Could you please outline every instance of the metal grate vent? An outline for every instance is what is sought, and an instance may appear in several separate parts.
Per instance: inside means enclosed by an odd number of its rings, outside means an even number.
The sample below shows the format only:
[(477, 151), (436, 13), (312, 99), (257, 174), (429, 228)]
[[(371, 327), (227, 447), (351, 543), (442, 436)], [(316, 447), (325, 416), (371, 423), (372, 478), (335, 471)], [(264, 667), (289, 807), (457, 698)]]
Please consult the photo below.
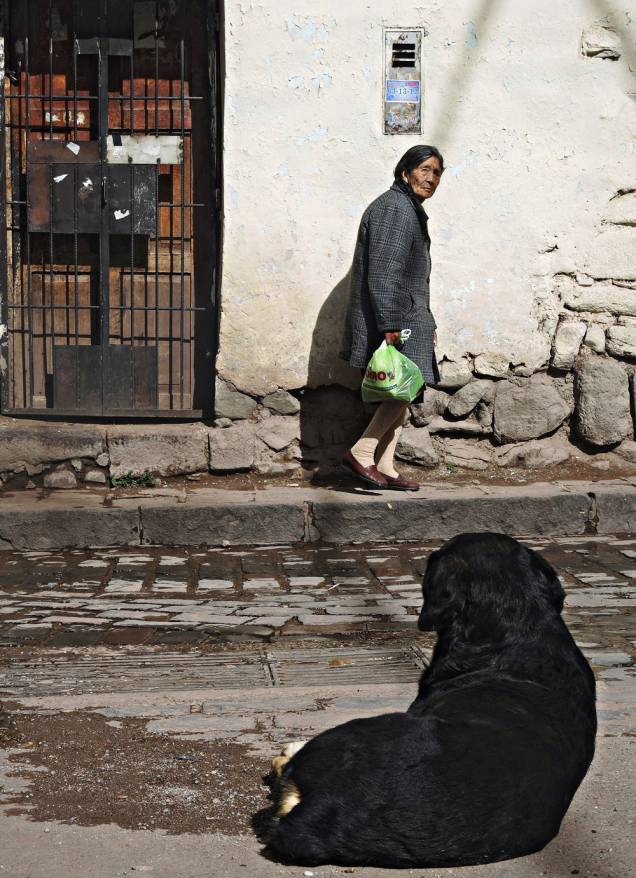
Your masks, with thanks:
[(415, 67), (415, 55), (416, 47), (415, 43), (408, 43), (394, 42), (392, 45), (392, 64), (393, 68), (398, 68)]
[(186, 655), (175, 653), (132, 657), (120, 655), (89, 657), (68, 661), (47, 657), (40, 662), (14, 660), (0, 670), (0, 695), (19, 697), (92, 694), (103, 692), (149, 692), (161, 690), (222, 689), (243, 689), (278, 686), (321, 686), (330, 685), (415, 683), (428, 660), (427, 654), (415, 645), (402, 648), (371, 649), (363, 648), (339, 648), (256, 651), (205, 655)]

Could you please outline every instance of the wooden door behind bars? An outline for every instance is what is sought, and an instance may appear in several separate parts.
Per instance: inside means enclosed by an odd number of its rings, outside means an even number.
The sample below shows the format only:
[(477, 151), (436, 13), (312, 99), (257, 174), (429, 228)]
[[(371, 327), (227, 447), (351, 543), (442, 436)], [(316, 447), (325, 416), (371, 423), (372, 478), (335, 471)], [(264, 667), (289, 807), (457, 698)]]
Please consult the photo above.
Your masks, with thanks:
[[(7, 141), (9, 385), (7, 410), (65, 415), (184, 415), (197, 413), (211, 389), (210, 346), (214, 235), (212, 209), (214, 163), (210, 116), (205, 3), (131, 2), (124, 0), (25, 0), (12, 15), (10, 49), (5, 80), (5, 122), (9, 134)], [(196, 396), (197, 352), (206, 349)]]

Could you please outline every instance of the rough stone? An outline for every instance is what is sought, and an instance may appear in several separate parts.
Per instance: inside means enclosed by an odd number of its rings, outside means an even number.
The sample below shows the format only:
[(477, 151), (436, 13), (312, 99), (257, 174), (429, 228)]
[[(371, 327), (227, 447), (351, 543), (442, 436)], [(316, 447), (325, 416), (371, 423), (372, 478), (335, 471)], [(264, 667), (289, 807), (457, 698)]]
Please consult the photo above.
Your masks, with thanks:
[(257, 446), (254, 468), (259, 474), (268, 475), (281, 475), (295, 472), (299, 466), (301, 456), (299, 446), (295, 443), (284, 450), (273, 454), (271, 449), (263, 443), (259, 443), (260, 447)]
[(452, 361), (444, 360), (439, 365), (440, 379), (437, 383), (437, 387), (448, 390), (460, 388), (472, 380), (472, 374), (468, 360), (464, 358), (458, 361)]
[(606, 346), (609, 353), (615, 356), (632, 358), (636, 358), (636, 324), (617, 324), (608, 328)]
[(504, 443), (521, 441), (540, 437), (556, 430), (570, 413), (570, 408), (562, 398), (555, 386), (541, 375), (527, 380), (518, 385), (502, 381), (498, 386), (494, 404), (494, 432), (498, 441)]
[(519, 364), (514, 367), (512, 371), (516, 377), (530, 377), (534, 374), (535, 370), (531, 367), (524, 364)]
[(245, 421), (226, 428), (213, 428), (209, 430), (210, 460), (210, 471), (215, 472), (227, 472), (251, 469), (254, 463), (256, 450), (255, 439), (255, 426), (249, 422)]
[(583, 343), (587, 347), (597, 353), (603, 353), (605, 350), (606, 339), (604, 330), (599, 324), (589, 324)]
[(107, 477), (104, 471), (99, 469), (88, 469), (84, 475), (84, 481), (88, 483), (103, 484), (107, 483)]
[(447, 413), (455, 417), (463, 417), (469, 414), (484, 397), (487, 392), (493, 385), (492, 381), (483, 379), (472, 381), (462, 387), (449, 399), (446, 409)]
[(275, 451), (280, 451), (284, 449), (294, 441), (300, 438), (300, 421), (298, 417), (284, 416), (272, 416), (258, 426), (256, 433), (259, 438), (270, 448)]
[(76, 472), (80, 472), (83, 468), (83, 463), (81, 459), (76, 458), (71, 460), (71, 464), (73, 468)]
[(268, 395), (263, 400), (263, 405), (269, 409), (281, 415), (289, 415), (298, 413), (300, 410), (300, 403), (298, 399), (283, 389), (280, 389)]
[(636, 226), (636, 191), (630, 191), (614, 197), (610, 202), (604, 218), (605, 222), (615, 224)]
[(77, 488), (77, 478), (70, 470), (56, 470), (45, 474), (43, 482), (45, 488), (70, 490)]
[(597, 22), (585, 28), (582, 34), (581, 49), (583, 55), (587, 57), (614, 60), (621, 58), (621, 42), (619, 34), (610, 26), (601, 22)]
[(572, 448), (564, 437), (555, 436), (541, 440), (535, 440), (512, 446), (505, 446), (496, 450), (495, 455), (495, 462), (501, 467), (518, 466), (532, 468), (550, 467), (567, 461), (571, 457)]
[(636, 441), (630, 440), (625, 440), (613, 451), (623, 459), (631, 463), (636, 464)]
[(148, 426), (128, 425), (108, 428), (108, 443), (111, 461), (110, 470), (111, 477), (117, 478), (129, 473), (136, 477), (148, 472), (162, 476), (171, 476), (208, 470), (208, 430), (202, 424), (194, 423), (181, 425), (168, 424)]
[(429, 467), (433, 467), (437, 465), (438, 461), (438, 457), (430, 437), (429, 431), (424, 427), (418, 428), (406, 427), (402, 432), (396, 450), (396, 456), (401, 459), (420, 466)]
[(445, 439), (444, 444), (444, 459), (446, 464), (472, 470), (483, 470), (493, 463), (493, 452), (489, 443), (459, 439)]
[(415, 426), (420, 427), (428, 425), (436, 415), (442, 415), (446, 408), (450, 395), (442, 391), (432, 388), (427, 388), (424, 393), (422, 402), (411, 406), (411, 412), (412, 420)]
[(613, 278), (627, 280), (636, 279), (636, 236), (630, 226), (609, 225), (600, 231), (592, 243), (586, 271), (592, 276), (601, 279), (609, 279)]
[(47, 464), (82, 458), (95, 458), (104, 451), (105, 441), (105, 429), (98, 425), (62, 425), (29, 421), (15, 421), (9, 418), (0, 418), (0, 471), (12, 471), (26, 469), (31, 475), (42, 471), (42, 466)]
[(429, 433), (434, 434), (453, 433), (457, 433), (469, 435), (482, 435), (489, 430), (477, 421), (468, 419), (452, 420), (447, 420), (442, 417), (436, 417), (429, 423), (428, 427)]
[(221, 417), (223, 418), (217, 418), (213, 421), (215, 427), (220, 428), (226, 428), (232, 426), (234, 422), (229, 418)]
[(262, 545), (289, 544), (302, 541), (305, 531), (305, 512), (302, 498), (291, 499), (289, 495), (279, 496), (273, 491), (261, 498), (260, 492), (244, 492), (244, 498), (228, 500), (224, 491), (203, 491), (190, 494), (187, 504), (177, 506), (159, 503), (143, 508), (144, 542), (149, 544), (218, 546), (247, 544)]
[(247, 419), (253, 415), (256, 409), (257, 405), (256, 401), (251, 397), (236, 390), (220, 379), (217, 379), (215, 387), (215, 413), (217, 418), (224, 417), (234, 420)]
[(475, 414), (478, 422), (484, 431), (492, 432), (493, 418), (493, 407), (482, 400), (476, 407)]
[(621, 365), (613, 360), (599, 357), (592, 357), (579, 364), (575, 374), (576, 421), (578, 434), (590, 443), (601, 447), (611, 445), (633, 436), (633, 428), (630, 410), (630, 393), (627, 373)]
[(552, 364), (554, 368), (564, 370), (569, 370), (573, 367), (575, 359), (579, 352), (581, 344), (586, 333), (587, 327), (585, 323), (578, 321), (568, 321), (561, 322), (557, 330), (553, 345), (553, 349)]
[(56, 491), (37, 502), (22, 503), (19, 499), (13, 504), (0, 505), (0, 545), (6, 539), (15, 549), (84, 548), (99, 546), (128, 545), (139, 545), (139, 512), (136, 505), (105, 507), (101, 499), (83, 490), (72, 493), (64, 493), (63, 498)]
[(597, 526), (597, 533), (602, 534), (631, 533), (636, 532), (636, 492), (625, 487), (608, 485), (601, 487), (595, 487), (594, 491), (596, 502)]
[(101, 467), (105, 467), (109, 465), (110, 461), (110, 456), (106, 453), (102, 453), (96, 456), (95, 461), (97, 465)]
[(596, 283), (592, 286), (580, 286), (570, 278), (560, 278), (558, 286), (563, 303), (567, 308), (579, 312), (601, 313), (606, 312), (618, 315), (636, 316), (636, 295), (633, 289), (610, 282)]
[(484, 353), (477, 356), (474, 361), (474, 370), (477, 375), (493, 378), (503, 378), (508, 375), (509, 367), (509, 359), (503, 355), (492, 353), (488, 354)]
[(422, 496), (422, 491), (408, 498), (397, 497), (397, 492), (391, 492), (390, 503), (386, 499), (366, 498), (364, 502), (346, 502), (344, 497), (338, 501), (317, 499), (313, 506), (314, 525), (324, 542), (335, 543), (398, 539), (403, 540), (446, 539), (466, 531), (499, 531), (518, 536), (531, 534), (536, 535), (580, 534), (585, 531), (592, 502), (585, 492), (560, 492), (552, 486), (525, 486), (521, 488), (500, 489), (487, 496), (475, 489), (464, 489), (446, 497)]

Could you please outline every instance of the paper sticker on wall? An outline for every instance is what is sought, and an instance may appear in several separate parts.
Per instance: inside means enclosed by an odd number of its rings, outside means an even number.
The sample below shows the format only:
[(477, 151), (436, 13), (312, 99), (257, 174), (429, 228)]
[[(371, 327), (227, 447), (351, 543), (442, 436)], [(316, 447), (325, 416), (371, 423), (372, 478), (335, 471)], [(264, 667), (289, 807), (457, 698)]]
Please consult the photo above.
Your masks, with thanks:
[(182, 164), (182, 138), (177, 135), (120, 135), (116, 134), (107, 136), (107, 160), (109, 164), (154, 164), (158, 162), (162, 164)]
[(404, 80), (387, 80), (386, 85), (386, 95), (385, 99), (387, 102), (406, 103), (420, 103), (420, 84), (419, 80), (410, 81)]

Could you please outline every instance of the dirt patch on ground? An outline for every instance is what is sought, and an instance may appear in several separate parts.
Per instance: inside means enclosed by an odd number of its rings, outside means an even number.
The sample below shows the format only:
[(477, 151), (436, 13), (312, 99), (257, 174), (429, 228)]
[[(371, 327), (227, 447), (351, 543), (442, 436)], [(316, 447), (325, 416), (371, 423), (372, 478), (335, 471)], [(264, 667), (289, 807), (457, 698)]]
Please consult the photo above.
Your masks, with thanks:
[(250, 816), (267, 804), (267, 790), (261, 783), (270, 765), (248, 756), (244, 746), (228, 742), (185, 741), (175, 737), (147, 733), (143, 719), (110, 720), (85, 710), (55, 715), (46, 715), (5, 712), (0, 727), (0, 745), (3, 749), (22, 751), (11, 756), (10, 761), (16, 764), (16, 776), (30, 781), (28, 789), (3, 800), (11, 805), (10, 814), (25, 814), (35, 821), (55, 821), (84, 826), (112, 823), (128, 829), (161, 829), (171, 833), (221, 832), (233, 835), (250, 831)]

